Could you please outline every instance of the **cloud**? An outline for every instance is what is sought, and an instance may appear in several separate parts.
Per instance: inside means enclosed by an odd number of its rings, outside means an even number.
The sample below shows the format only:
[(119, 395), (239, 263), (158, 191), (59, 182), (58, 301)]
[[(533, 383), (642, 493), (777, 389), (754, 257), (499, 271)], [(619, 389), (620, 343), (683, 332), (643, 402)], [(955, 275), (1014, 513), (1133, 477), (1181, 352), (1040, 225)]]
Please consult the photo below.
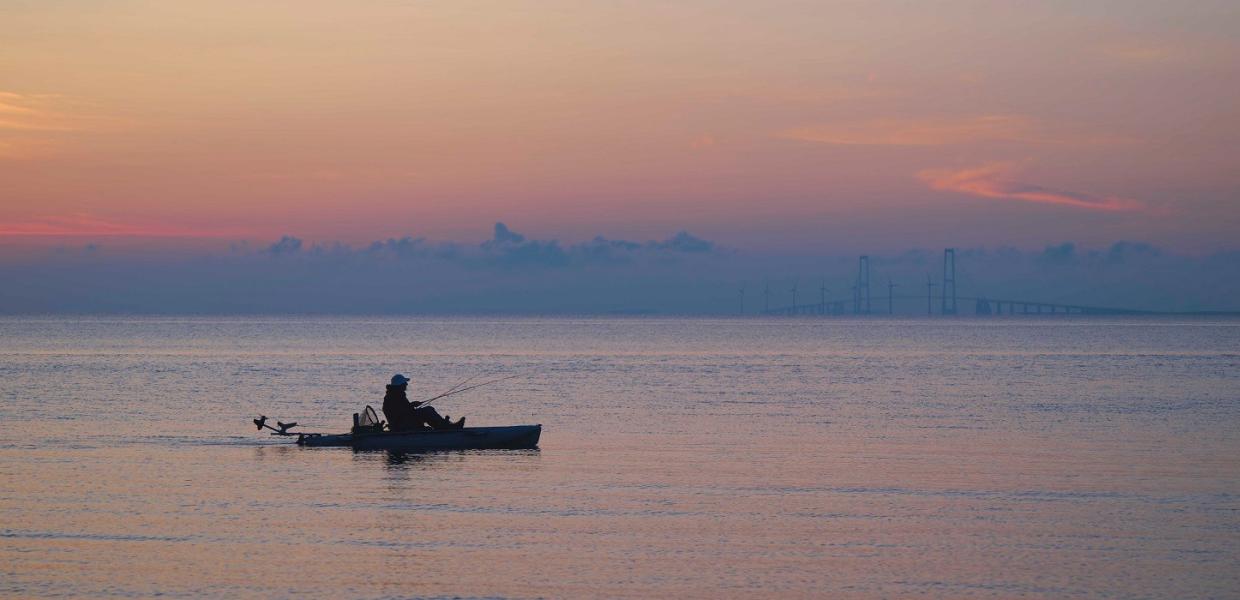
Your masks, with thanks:
[(1047, 144), (1103, 144), (1128, 143), (1133, 140), (1118, 137), (1072, 131), (1062, 127), (1054, 128), (1029, 117), (1020, 115), (982, 115), (966, 117), (886, 118), (805, 126), (781, 131), (776, 134), (778, 138), (831, 145), (902, 146), (936, 146), (998, 141)]
[(1049, 265), (1060, 265), (1069, 264), (1075, 262), (1078, 258), (1075, 244), (1070, 242), (1066, 242), (1061, 244), (1052, 246), (1047, 246), (1042, 253), (1034, 259), (1038, 264)]
[(64, 131), (73, 129), (58, 114), (45, 108), (45, 102), (38, 98), (9, 92), (0, 92), (0, 130), (35, 131)]
[(1135, 261), (1142, 261), (1159, 257), (1164, 254), (1162, 250), (1148, 243), (1123, 241), (1113, 243), (1106, 254), (1106, 259), (1109, 263), (1118, 264), (1129, 263)]
[(21, 94), (13, 92), (0, 92), (0, 131), (71, 132), (89, 128), (91, 124), (100, 121), (99, 117), (77, 114), (67, 107), (63, 96), (51, 94)]
[(269, 254), (276, 256), (295, 254), (301, 251), (303, 244), (302, 240), (293, 236), (285, 235), (281, 239), (267, 247), (264, 251)]
[(1120, 43), (1105, 45), (1098, 48), (1099, 52), (1105, 57), (1116, 61), (1133, 64), (1149, 64), (1164, 63), (1184, 57), (1187, 53), (1180, 47), (1164, 44), (1134, 42), (1132, 43)]
[(487, 261), (511, 266), (526, 265), (563, 266), (569, 263), (568, 255), (555, 240), (547, 241), (529, 240), (523, 235), (513, 231), (502, 222), (497, 222), (494, 226), (493, 238), (483, 243), (480, 247)]
[(642, 248), (642, 244), (625, 240), (612, 240), (599, 235), (591, 240), (571, 247), (572, 252), (581, 260), (588, 263), (615, 264), (631, 262), (636, 255)]
[(42, 158), (55, 154), (65, 136), (86, 132), (105, 131), (121, 122), (116, 119), (88, 114), (64, 96), (53, 94), (24, 94), (8, 91), (0, 91), (0, 159), (23, 160)]
[(920, 172), (916, 175), (932, 189), (966, 194), (981, 197), (1057, 205), (1090, 210), (1112, 212), (1144, 211), (1144, 206), (1135, 200), (1113, 197), (1102, 197), (1089, 194), (1053, 189), (1037, 185), (1015, 181), (1010, 178), (1018, 174), (1014, 163), (989, 163), (978, 167), (957, 170), (943, 169), (929, 169)]
[(502, 222), (497, 222), (494, 227), (493, 241), (497, 244), (518, 244), (524, 242), (525, 238), (523, 235), (512, 231)]
[[(475, 268), (526, 268), (541, 267), (554, 268), (632, 264), (647, 258), (662, 262), (689, 256), (708, 256), (719, 251), (716, 244), (682, 230), (667, 239), (642, 243), (597, 236), (586, 242), (564, 245), (557, 240), (532, 239), (511, 229), (502, 222), (496, 222), (492, 238), (476, 245), (453, 242), (430, 242), (423, 238), (405, 237), (376, 241), (357, 249), (338, 242), (309, 244), (294, 236), (286, 235), (258, 252), (273, 257), (303, 256), (309, 259), (327, 257), (363, 260), (429, 260)], [(234, 244), (233, 251), (246, 254), (246, 247)]]
[(652, 242), (652, 247), (661, 250), (671, 250), (680, 252), (699, 253), (709, 252), (714, 250), (714, 244), (706, 240), (697, 237), (683, 230), (676, 233), (673, 237), (661, 242)]
[(140, 224), (109, 221), (84, 213), (76, 213), (72, 215), (43, 217), (24, 221), (0, 222), (0, 235), (9, 236), (78, 237), (179, 237), (190, 238), (239, 236), (244, 232), (233, 230), (218, 230), (187, 228), (175, 225), (152, 223)]
[(700, 150), (703, 149), (707, 149), (716, 146), (718, 142), (714, 135), (704, 134), (693, 139), (690, 143), (691, 148)]
[[(673, 258), (682, 254), (708, 254), (716, 249), (714, 243), (695, 236), (683, 230), (664, 240), (641, 243), (627, 240), (616, 240), (598, 236), (587, 242), (563, 246), (557, 240), (541, 240), (529, 239), (501, 222), (495, 224), (493, 238), (481, 244), (482, 260), (495, 264), (560, 267), (585, 264), (609, 264), (630, 262), (643, 257)], [(457, 251), (455, 257), (469, 258), (469, 251)]]
[[(0, 314), (115, 313), (230, 314), (449, 314), (457, 313), (570, 314), (650, 311), (677, 314), (735, 314), (739, 308), (738, 287), (748, 287), (747, 311), (763, 304), (762, 282), (770, 282), (772, 308), (791, 303), (790, 289), (799, 278), (812, 303), (822, 282), (829, 300), (851, 303), (849, 290), (856, 278), (856, 256), (817, 255), (769, 256), (733, 251), (691, 251), (702, 246), (676, 242), (677, 236), (645, 243), (599, 237), (580, 244), (555, 244), (563, 253), (556, 264), (507, 262), (478, 244), (426, 242), (420, 238), (396, 238), (357, 248), (331, 243), (313, 245), (290, 235), (267, 245), (236, 247), (232, 252), (199, 254), (139, 251), (72, 243), (0, 261), (0, 280), (11, 283), (0, 296)], [(1240, 293), (1240, 253), (1200, 257), (1176, 255), (1140, 242), (1123, 241), (1099, 248), (1068, 242), (1028, 252), (1012, 248), (959, 248), (956, 274), (960, 296), (1155, 310), (1235, 310)], [(942, 253), (938, 248), (870, 256), (877, 295), (885, 295), (888, 280), (896, 284), (894, 309), (897, 314), (925, 315), (927, 274), (938, 280)], [(534, 241), (545, 247), (553, 241), (524, 238), (510, 250)], [(963, 301), (962, 312), (971, 312), (972, 300)], [(455, 255), (439, 255), (443, 248), (454, 248)]]
[(986, 115), (982, 116), (959, 118), (892, 119), (877, 119), (855, 122), (846, 122), (809, 126), (785, 130), (776, 135), (781, 138), (817, 143), (840, 145), (929, 146), (966, 143), (979, 141), (1010, 140), (1028, 141), (1034, 134), (1033, 122), (1026, 117), (1010, 115)]

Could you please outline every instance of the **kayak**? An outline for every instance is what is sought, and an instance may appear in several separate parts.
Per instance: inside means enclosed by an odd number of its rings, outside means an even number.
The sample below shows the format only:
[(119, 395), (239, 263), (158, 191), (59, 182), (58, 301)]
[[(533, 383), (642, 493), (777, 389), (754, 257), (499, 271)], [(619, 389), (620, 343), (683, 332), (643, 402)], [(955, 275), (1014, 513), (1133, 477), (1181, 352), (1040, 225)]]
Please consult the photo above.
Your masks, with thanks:
[(308, 447), (350, 447), (360, 450), (393, 450), (414, 451), (447, 450), (500, 449), (533, 449), (537, 447), (541, 431), (541, 424), (494, 427), (471, 427), (447, 430), (424, 430), (404, 432), (377, 431), (336, 434), (300, 433), (296, 444)]

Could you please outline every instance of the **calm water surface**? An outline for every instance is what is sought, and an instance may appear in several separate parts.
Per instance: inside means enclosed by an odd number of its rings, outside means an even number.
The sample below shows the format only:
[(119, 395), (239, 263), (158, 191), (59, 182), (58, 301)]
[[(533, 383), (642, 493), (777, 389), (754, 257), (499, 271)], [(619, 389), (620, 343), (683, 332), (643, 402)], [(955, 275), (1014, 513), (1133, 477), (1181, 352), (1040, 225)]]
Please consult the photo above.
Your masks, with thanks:
[[(34, 319), (0, 319), (0, 594), (17, 596), (486, 597), (841, 597), (1240, 598), (1240, 320), (871, 320), (154, 318)], [(382, 400), (383, 383), (396, 371), (414, 377), (413, 396), (431, 395), (479, 371), (524, 374), (519, 379), (441, 402), (440, 410), (479, 425), (543, 423), (541, 451), (408, 455), (300, 448), (254, 431), (248, 420), (261, 413), (320, 431), (345, 431), (351, 413)]]

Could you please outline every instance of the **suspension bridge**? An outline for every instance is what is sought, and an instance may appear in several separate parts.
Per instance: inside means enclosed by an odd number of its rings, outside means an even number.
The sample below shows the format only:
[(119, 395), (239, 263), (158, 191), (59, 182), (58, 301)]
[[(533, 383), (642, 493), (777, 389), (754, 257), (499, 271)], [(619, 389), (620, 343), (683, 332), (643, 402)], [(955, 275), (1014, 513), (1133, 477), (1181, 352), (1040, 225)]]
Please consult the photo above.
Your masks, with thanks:
[[(906, 307), (910, 301), (925, 301), (926, 315), (959, 315), (961, 306), (973, 305), (973, 314), (981, 316), (1098, 315), (1140, 315), (1185, 314), (1026, 299), (995, 298), (979, 296), (961, 296), (957, 294), (955, 248), (944, 249), (941, 277), (937, 283), (929, 275), (925, 284), (926, 294), (895, 294), (894, 289), (900, 286), (888, 280), (886, 294), (876, 299), (872, 294), (869, 256), (860, 256), (851, 298), (827, 298), (825, 283), (817, 302), (797, 303), (797, 285), (792, 288), (792, 303), (784, 306), (769, 307), (769, 285), (764, 290), (764, 307), (758, 314), (776, 316), (829, 316), (894, 314), (896, 301), (901, 301), (901, 306)], [(1221, 313), (1190, 313), (1195, 314), (1225, 314)], [(742, 290), (742, 313), (744, 299)], [(909, 314), (907, 308), (901, 313)]]

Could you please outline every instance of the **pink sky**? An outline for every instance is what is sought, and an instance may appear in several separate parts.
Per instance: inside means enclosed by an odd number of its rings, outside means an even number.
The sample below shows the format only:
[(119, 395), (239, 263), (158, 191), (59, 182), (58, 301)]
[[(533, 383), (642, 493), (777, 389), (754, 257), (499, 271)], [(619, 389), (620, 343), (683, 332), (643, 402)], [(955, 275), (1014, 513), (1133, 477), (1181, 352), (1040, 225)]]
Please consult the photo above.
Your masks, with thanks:
[(759, 250), (889, 250), (918, 246), (1143, 240), (1194, 253), (1234, 247), (1240, 219), (1240, 9), (1232, 2), (924, 3), (854, 2), (492, 2), (346, 3), (322, 1), (149, 3), (121, 1), (84, 4), (30, 3), (8, 8), (0, 26), (0, 246), (152, 236), (169, 245), (202, 238), (269, 240), (286, 233), (314, 240), (357, 242), (410, 234), (439, 239), (480, 240), (498, 219), (534, 236), (577, 240), (602, 235), (659, 239), (680, 228), (738, 247)]

